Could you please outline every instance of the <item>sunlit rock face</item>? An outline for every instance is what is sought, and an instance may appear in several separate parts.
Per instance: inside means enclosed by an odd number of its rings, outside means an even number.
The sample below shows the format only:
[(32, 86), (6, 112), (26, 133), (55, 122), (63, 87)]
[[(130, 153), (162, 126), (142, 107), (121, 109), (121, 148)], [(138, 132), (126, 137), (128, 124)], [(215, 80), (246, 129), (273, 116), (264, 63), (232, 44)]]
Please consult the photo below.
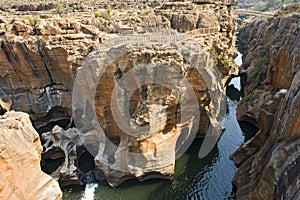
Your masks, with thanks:
[(231, 157), (240, 168), (234, 178), (233, 182), (237, 187), (237, 199), (258, 199), (266, 197), (270, 199), (288, 199), (299, 198), (299, 181), (300, 137), (299, 115), (300, 111), (299, 74), (300, 64), (299, 12), (291, 12), (265, 21), (260, 20), (252, 23), (240, 33), (240, 40), (245, 48), (241, 72), (244, 79), (243, 83), (244, 87), (245, 96), (238, 106), (237, 112), (237, 116), (239, 120), (251, 122), (260, 129), (256, 136), (246, 143), (241, 146)]
[(49, 199), (58, 200), (62, 198), (62, 191), (60, 190), (58, 182), (40, 170), (40, 160), (42, 151), (42, 147), (40, 142), (38, 133), (33, 128), (29, 118), (28, 114), (14, 111), (10, 111), (1, 116), (0, 117), (0, 195), (0, 199)]
[[(204, 80), (199, 73), (207, 67), (206, 58), (207, 54), (202, 55), (199, 63), (201, 70), (197, 71), (197, 67), (192, 66), (188, 59), (183, 57), (175, 47), (166, 48), (158, 45), (154, 48), (146, 45), (140, 47), (133, 45), (129, 47), (122, 44), (120, 48), (112, 48), (108, 54), (111, 58), (114, 52), (116, 57), (106, 65), (99, 61), (101, 52), (94, 52), (88, 58), (78, 76), (83, 72), (82, 79), (79, 79), (74, 88), (76, 97), (73, 103), (75, 125), (80, 129), (82, 138), (87, 146), (91, 146), (95, 156), (95, 164), (104, 174), (108, 182), (114, 186), (130, 178), (136, 177), (142, 180), (153, 177), (171, 178), (174, 172), (174, 166), (176, 153), (183, 144), (188, 145), (196, 135), (198, 130), (205, 134), (209, 120), (207, 113), (200, 116), (200, 111), (208, 107), (210, 100), (207, 87)], [(123, 55), (116, 52), (122, 52), (124, 48), (128, 48)], [(207, 75), (206, 79), (216, 79), (215, 75), (211, 77)], [(84, 83), (93, 83), (93, 80), (100, 80), (96, 83), (87, 85)], [(104, 71), (97, 76), (97, 70)], [(114, 94), (115, 88), (120, 89)], [(95, 109), (95, 115), (90, 111)], [(197, 89), (197, 95), (193, 92)], [(94, 70), (94, 74), (89, 72)], [(196, 55), (190, 55), (191, 58)]]
[[(64, 185), (78, 183), (78, 177), (91, 170), (84, 170), (79, 166), (84, 152), (89, 152), (95, 161), (93, 170), (98, 180), (105, 178), (113, 187), (130, 178), (137, 178), (141, 180), (152, 177), (160, 177), (171, 178), (174, 172), (175, 159), (183, 143), (192, 141), (192, 132), (201, 138), (206, 135), (210, 126), (220, 128), (218, 123), (221, 103), (225, 96), (224, 85), (230, 75), (236, 72), (236, 67), (229, 61), (235, 51), (235, 23), (230, 3), (193, 4), (192, 2), (167, 2), (153, 5), (153, 13), (141, 13), (140, 11), (114, 10), (110, 20), (85, 13), (68, 13), (63, 16), (46, 14), (35, 19), (34, 24), (29, 19), (22, 16), (13, 16), (0, 19), (1, 39), (0, 63), (2, 68), (0, 76), (1, 85), (0, 92), (6, 102), (12, 101), (11, 108), (29, 113), (34, 126), (41, 135), (45, 147), (43, 167), (49, 167), (44, 163), (50, 160), (57, 160), (55, 169), (47, 170)], [(151, 45), (121, 44), (123, 52), (104, 67), (103, 53), (98, 49), (117, 36), (121, 42), (128, 27), (136, 34), (155, 34), (157, 30), (162, 34), (178, 32), (184, 34), (178, 38), (193, 37), (190, 43), (182, 44), (182, 50), (178, 49), (178, 44), (167, 45), (155, 44)], [(133, 84), (140, 85), (129, 95), (125, 88), (118, 91), (116, 98), (112, 98), (114, 88), (130, 69), (136, 73)], [(74, 94), (74, 83), (83, 68), (93, 70), (84, 84), (85, 88), (79, 93)], [(113, 100), (117, 100), (117, 105), (122, 105), (128, 110), (121, 110), (121, 114), (127, 112), (126, 121), (113, 115)], [(86, 92), (93, 101), (84, 99), (85, 109), (74, 104), (74, 98), (81, 98)], [(120, 121), (129, 122), (129, 130), (137, 130), (131, 134), (118, 125)], [(98, 78), (97, 70), (104, 71), (95, 86), (91, 78)], [(105, 54), (113, 54), (119, 47), (109, 47)], [(205, 29), (193, 36), (190, 31), (200, 28)], [(199, 53), (191, 54), (189, 48), (200, 49)], [(91, 81), (95, 94), (89, 91)], [(101, 45), (96, 35), (101, 32)], [(195, 58), (205, 52), (199, 61)], [(168, 85), (159, 84), (163, 79)], [(87, 117), (85, 111), (94, 115)], [(144, 83), (145, 79), (151, 82)]]

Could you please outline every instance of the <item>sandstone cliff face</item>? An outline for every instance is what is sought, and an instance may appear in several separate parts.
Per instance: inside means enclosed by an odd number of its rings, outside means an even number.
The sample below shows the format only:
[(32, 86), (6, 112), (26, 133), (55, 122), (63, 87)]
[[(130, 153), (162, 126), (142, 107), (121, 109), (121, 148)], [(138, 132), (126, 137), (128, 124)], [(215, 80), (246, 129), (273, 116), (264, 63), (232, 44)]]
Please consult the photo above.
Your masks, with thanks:
[(62, 198), (62, 193), (57, 182), (52, 178), (41, 171), (40, 166), (40, 160), (42, 151), (42, 147), (37, 133), (32, 126), (28, 114), (11, 111), (0, 117), (0, 185), (0, 199), (22, 200), (27, 199), (34, 199), (38, 200), (43, 199), (49, 199), (58, 200)]
[[(95, 158), (95, 175), (99, 180), (103, 176), (114, 186), (129, 178), (138, 177), (141, 181), (150, 175), (171, 178), (174, 172), (176, 147), (188, 137), (193, 127), (199, 136), (205, 136), (210, 124), (218, 126), (218, 112), (213, 112), (214, 108), (220, 110), (220, 102), (225, 95), (224, 86), (228, 76), (237, 70), (230, 60), (235, 50), (234, 28), (235, 24), (230, 3), (225, 5), (221, 2), (197, 5), (190, 2), (169, 2), (150, 5), (150, 10), (134, 9), (132, 4), (125, 7), (116, 4), (117, 10), (100, 9), (100, 14), (87, 12), (56, 14), (47, 14), (35, 16), (13, 16), (0, 18), (1, 40), (0, 63), (2, 68), (0, 76), (1, 86), (1, 94), (7, 100), (12, 99), (12, 109), (24, 111), (29, 113), (36, 129), (41, 133), (45, 143), (45, 157), (51, 159), (64, 158), (63, 164), (52, 172), (52, 176), (73, 185), (80, 173), (86, 173), (79, 166), (79, 161), (83, 152), (78, 151), (84, 143)], [(171, 79), (175, 90), (153, 84), (145, 84), (134, 91), (128, 104), (132, 130), (146, 126), (150, 128), (136, 135), (128, 136), (117, 124), (112, 112), (113, 90), (119, 80), (130, 70), (140, 70), (141, 75), (146, 71), (151, 71), (146, 79), (153, 81)], [(165, 33), (169, 28), (193, 38), (193, 41), (180, 41), (182, 46), (187, 45), (195, 49), (199, 48), (209, 54), (199, 62), (193, 63), (193, 55), (181, 56), (187, 52), (178, 50), (177, 46), (122, 44), (124, 33), (144, 34)], [(184, 92), (186, 86), (181, 77), (187, 79), (196, 95), (197, 108), (190, 106), (189, 111), (199, 111), (202, 119), (192, 122), (188, 119), (179, 122), (182, 98), (187, 101), (191, 95)], [(72, 101), (72, 97), (75, 78), (84, 69), (96, 70), (84, 79), (82, 92), (74, 95), (79, 98), (85, 94), (96, 99), (95, 104), (83, 98), (84, 108), (76, 107)], [(112, 60), (104, 69), (104, 55), (112, 56), (121, 49), (127, 50)], [(174, 72), (159, 76), (159, 68), (138, 68), (142, 66), (162, 66)], [(118, 104), (126, 105), (128, 96), (125, 89), (118, 94)], [(116, 38), (122, 43), (117, 45), (104, 52), (100, 49)], [(57, 127), (50, 131), (56, 124), (66, 129), (75, 124), (70, 121), (72, 114), (77, 129), (64, 130)], [(93, 78), (98, 78), (98, 70), (103, 73), (98, 85), (93, 85)], [(98, 121), (104, 131), (99, 135), (99, 130), (91, 130)], [(101, 32), (103, 44), (99, 44), (96, 34)], [(82, 113), (86, 111), (95, 115), (90, 118)], [(142, 78), (132, 81), (137, 84), (143, 83)], [(190, 63), (196, 64), (199, 72), (192, 68)], [(88, 93), (91, 88), (96, 90), (95, 95)], [(192, 31), (203, 28), (194, 36)], [(135, 153), (133, 157), (127, 156), (127, 152)], [(214, 93), (218, 98), (212, 98), (209, 93)], [(60, 150), (53, 154), (53, 149)], [(207, 66), (207, 60), (212, 64)], [(85, 129), (80, 129), (83, 124)]]
[(238, 106), (237, 115), (239, 120), (244, 120), (252, 123), (260, 129), (256, 136), (246, 143), (241, 146), (232, 156), (232, 160), (240, 167), (234, 178), (233, 182), (237, 187), (237, 199), (299, 199), (299, 190), (300, 170), (299, 166), (300, 152), (300, 123), (299, 119), (300, 113), (300, 87), (299, 83), (300, 67), (300, 44), (299, 13), (289, 13), (272, 19), (255, 21), (243, 30), (241, 32), (239, 38), (245, 48), (242, 68), (241, 73), (243, 77), (244, 90), (245, 96)]

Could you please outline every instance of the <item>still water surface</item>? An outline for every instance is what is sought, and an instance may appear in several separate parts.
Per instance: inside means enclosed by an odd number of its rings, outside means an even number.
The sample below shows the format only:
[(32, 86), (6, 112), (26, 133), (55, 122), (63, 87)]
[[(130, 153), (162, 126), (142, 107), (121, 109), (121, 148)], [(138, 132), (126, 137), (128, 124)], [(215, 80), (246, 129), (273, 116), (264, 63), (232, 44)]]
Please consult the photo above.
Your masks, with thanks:
[[(245, 140), (250, 138), (257, 130), (247, 124), (243, 123), (239, 125), (237, 121), (235, 113), (238, 101), (241, 98), (239, 93), (240, 87), (238, 76), (231, 81), (227, 90), (227, 114), (222, 122), (226, 130), (213, 150), (203, 159), (198, 159), (198, 154), (202, 141), (199, 139), (195, 140), (190, 147), (176, 162), (175, 177), (173, 181), (156, 179), (146, 181), (142, 183), (136, 180), (131, 180), (124, 183), (115, 189), (105, 185), (99, 184), (97, 188), (91, 186), (88, 190), (80, 189), (65, 189), (63, 200), (85, 199), (106, 200), (177, 200), (189, 199), (193, 200), (204, 199), (212, 200), (217, 199), (233, 199), (231, 182), (237, 169), (229, 157)], [(240, 65), (241, 59), (240, 53), (235, 62)]]

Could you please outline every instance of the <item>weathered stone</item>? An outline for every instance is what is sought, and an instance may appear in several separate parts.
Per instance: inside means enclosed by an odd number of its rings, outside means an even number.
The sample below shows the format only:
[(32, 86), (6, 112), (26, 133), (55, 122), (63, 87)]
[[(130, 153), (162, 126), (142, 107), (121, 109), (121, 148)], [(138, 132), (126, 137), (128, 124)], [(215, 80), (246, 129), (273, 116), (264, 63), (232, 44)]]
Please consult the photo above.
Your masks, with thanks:
[(214, 12), (210, 13), (199, 14), (197, 24), (197, 28), (213, 28), (219, 26), (217, 25), (221, 25), (218, 23), (218, 19)]
[(239, 168), (233, 180), (237, 188), (237, 199), (298, 199), (300, 195), (299, 191), (300, 187), (299, 183), (300, 177), (300, 109), (300, 56), (300, 39), (298, 34), (291, 34), (300, 22), (299, 13), (290, 13), (289, 15), (276, 17), (267, 21), (262, 20), (254, 22), (240, 32), (240, 40), (245, 51), (244, 52), (242, 69), (243, 73), (243, 81), (245, 96), (238, 106), (237, 113), (238, 119), (247, 121), (257, 126), (260, 130), (253, 138), (239, 148), (231, 157)]
[[(202, 23), (198, 15), (197, 8), (203, 9), (207, 7), (210, 13), (216, 13), (209, 23), (212, 29), (194, 35), (194, 40), (184, 42), (194, 49), (200, 49), (210, 54), (210, 58), (205, 57), (201, 61), (194, 63), (196, 55), (187, 55), (183, 58), (184, 52), (179, 52), (174, 45), (162, 47), (158, 44), (141, 46), (134, 43), (123, 47), (128, 51), (117, 58), (105, 69), (97, 87), (95, 107), (91, 107), (88, 101), (85, 108), (95, 110), (96, 118), (84, 118), (81, 123), (87, 125), (85, 130), (72, 129), (64, 130), (57, 127), (51, 132), (44, 135), (48, 150), (44, 155), (45, 161), (50, 154), (59, 159), (65, 159), (52, 175), (60, 180), (62, 185), (73, 184), (78, 180), (78, 170), (84, 173), (74, 160), (81, 158), (76, 150), (81, 142), (78, 138), (77, 133), (84, 142), (92, 146), (96, 168), (93, 172), (98, 180), (103, 174), (110, 184), (114, 186), (129, 178), (137, 178), (141, 180), (153, 177), (162, 177), (171, 178), (174, 172), (175, 157), (177, 141), (179, 145), (185, 140), (191, 131), (190, 119), (185, 119), (182, 123), (177, 121), (181, 114), (178, 110), (181, 98), (186, 99), (191, 95), (183, 93), (185, 86), (178, 74), (186, 78), (195, 92), (199, 110), (191, 106), (186, 106), (189, 112), (199, 111), (201, 116), (198, 127), (198, 136), (204, 137), (210, 124), (218, 125), (217, 115), (221, 107), (221, 101), (225, 95), (224, 86), (228, 77), (234, 70), (228, 69), (234, 66), (224, 64), (223, 60), (231, 57), (235, 51), (235, 43), (233, 14), (230, 7), (220, 4), (212, 6), (194, 4), (190, 2), (169, 2), (165, 3), (158, 3), (159, 7), (145, 11), (141, 10), (120, 8), (123, 12), (117, 12), (113, 10), (109, 13), (107, 7), (101, 11), (103, 15), (95, 17), (94, 13), (87, 12), (56, 14), (49, 14), (33, 16), (32, 31), (26, 31), (27, 35), (23, 36), (12, 31), (15, 21), (26, 28), (29, 24), (29, 19), (24, 21), (23, 16), (8, 16), (6, 20), (2, 20), (6, 28), (5, 37), (1, 37), (0, 63), (2, 68), (0, 74), (5, 83), (5, 87), (1, 83), (1, 88), (12, 101), (12, 109), (24, 111), (29, 113), (35, 127), (40, 133), (50, 131), (56, 124), (66, 129), (75, 125), (71, 121), (73, 87), (75, 78), (81, 70), (88, 67), (82, 65), (83, 61), (89, 62), (90, 58), (94, 59), (90, 64), (99, 71), (104, 61), (104, 56), (113, 54), (119, 47), (115, 46), (102, 55), (98, 48), (105, 47), (106, 43), (117, 37), (122, 43), (124, 30), (131, 34), (163, 34), (168, 35), (175, 31), (168, 29), (172, 27), (182, 32), (193, 31)], [(136, 90), (130, 98), (129, 109), (133, 129), (149, 125), (150, 129), (133, 136), (129, 135), (118, 127), (114, 119), (111, 108), (112, 92), (118, 80), (131, 69), (136, 69), (138, 63), (145, 67), (141, 70), (150, 70), (145, 66), (153, 64), (171, 68), (177, 73), (168, 73), (162, 78), (159, 73), (149, 74), (149, 80), (173, 80), (176, 87), (173, 91), (162, 86), (153, 84), (148, 84)], [(90, 130), (97, 121), (105, 132), (100, 136)], [(124, 104), (127, 97), (125, 91), (117, 99)], [(73, 118), (82, 116), (82, 110), (73, 113)], [(216, 98), (210, 98), (210, 92), (219, 92)], [(141, 153), (126, 157), (126, 152)], [(201, 72), (191, 67), (189, 63), (195, 64)], [(124, 7), (133, 8), (129, 1)], [(84, 83), (86, 87), (91, 83), (91, 79)], [(95, 36), (101, 31), (101, 40)], [(143, 83), (141, 78), (134, 83)], [(112, 142), (110, 147), (105, 138)], [(134, 27), (143, 27), (141, 31)], [(59, 149), (55, 154), (52, 149)], [(91, 78), (97, 73), (88, 75)], [(120, 7), (118, 2), (114, 7)], [(188, 35), (178, 35), (184, 38)], [(79, 98), (83, 95), (77, 94)]]
[(0, 199), (13, 199), (17, 200), (30, 199), (36, 200), (45, 199), (49, 199), (58, 200), (62, 198), (62, 193), (57, 182), (52, 178), (41, 171), (40, 166), (40, 158), (42, 151), (42, 147), (37, 133), (32, 126), (28, 114), (11, 111), (0, 117), (0, 195)]
[(175, 29), (180, 32), (184, 32), (196, 29), (197, 20), (197, 16), (193, 15), (173, 14), (172, 18), (171, 19), (171, 26), (174, 30)]
[(50, 159), (54, 160), (56, 159), (63, 158), (63, 163), (53, 172), (51, 174), (52, 177), (60, 181), (62, 185), (74, 185), (78, 184), (78, 176), (80, 172), (75, 163), (78, 155), (81, 155), (77, 151), (83, 144), (78, 133), (76, 129), (72, 128), (72, 129), (65, 130), (59, 126), (55, 126), (51, 131), (42, 134), (42, 140), (46, 143), (43, 145), (45, 149), (43, 153), (43, 159)]
[(13, 24), (12, 31), (15, 31), (16, 33), (16, 35), (26, 35), (32, 33), (33, 29), (31, 26), (26, 24), (21, 21), (15, 21)]

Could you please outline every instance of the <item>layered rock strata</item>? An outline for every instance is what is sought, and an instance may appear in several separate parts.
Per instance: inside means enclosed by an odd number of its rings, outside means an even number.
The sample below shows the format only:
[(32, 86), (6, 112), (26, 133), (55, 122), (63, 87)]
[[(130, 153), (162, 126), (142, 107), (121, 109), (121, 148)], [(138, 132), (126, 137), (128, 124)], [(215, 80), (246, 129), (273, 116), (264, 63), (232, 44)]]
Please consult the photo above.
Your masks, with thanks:
[(266, 20), (258, 20), (248, 25), (245, 29), (241, 31), (239, 38), (243, 45), (244, 49), (243, 63), (241, 73), (243, 80), (244, 92), (245, 96), (238, 106), (237, 112), (237, 116), (239, 120), (250, 122), (259, 128), (259, 132), (250, 140), (241, 146), (232, 156), (233, 160), (239, 167), (233, 181), (237, 188), (237, 199), (299, 199), (299, 191), (300, 170), (299, 166), (300, 152), (300, 75), (300, 31), (299, 27), (300, 17), (299, 13), (295, 12), (290, 12), (280, 16)]
[[(84, 143), (87, 149), (95, 158), (96, 171), (94, 175), (100, 179), (103, 175), (113, 187), (127, 179), (136, 177), (143, 180), (150, 175), (171, 178), (173, 174), (177, 147), (188, 138), (193, 128), (198, 135), (203, 137), (209, 129), (209, 125), (219, 128), (218, 120), (222, 99), (225, 95), (224, 86), (228, 76), (236, 71), (231, 58), (235, 50), (235, 42), (234, 35), (235, 23), (229, 1), (219, 1), (215, 3), (194, 4), (190, 2), (170, 2), (154, 4), (145, 9), (123, 9), (117, 10), (112, 7), (96, 9), (92, 12), (82, 12), (57, 14), (57, 10), (49, 10), (50, 13), (24, 16), (12, 15), (0, 18), (1, 40), (0, 63), (2, 68), (1, 73), (1, 95), (12, 102), (12, 109), (24, 111), (29, 113), (36, 129), (41, 133), (46, 132), (43, 136), (46, 151), (44, 155), (48, 159), (60, 158), (64, 160), (60, 167), (51, 172), (54, 177), (73, 184), (79, 174), (87, 172), (80, 169), (78, 162), (80, 158), (78, 149)], [(143, 127), (143, 131), (130, 135), (119, 126), (113, 113), (113, 89), (130, 70), (140, 74), (132, 80), (135, 85), (141, 85), (129, 95), (126, 88), (117, 93), (117, 105), (128, 106), (128, 117), (131, 131)], [(126, 35), (140, 36), (155, 35), (166, 35), (171, 38), (182, 37), (168, 44), (145, 44), (141, 42), (130, 44), (126, 43)], [(83, 85), (87, 88), (81, 89), (82, 85), (73, 85), (81, 71), (88, 69), (95, 70), (83, 77)], [(189, 86), (195, 94), (196, 106), (187, 106), (192, 96), (184, 90)], [(195, 64), (195, 55), (190, 53), (191, 49), (200, 49), (198, 55), (206, 54)], [(180, 122), (182, 106), (186, 108), (189, 117)], [(159, 84), (161, 80), (170, 80), (169, 87)], [(196, 111), (200, 113), (200, 120), (191, 114)], [(74, 88), (79, 88), (81, 93), (74, 93)], [(75, 125), (77, 129), (63, 130)], [(99, 82), (94, 83), (92, 78), (99, 78)], [(65, 129), (55, 128), (51, 130), (56, 124)], [(115, 40), (116, 44), (105, 46)], [(152, 83), (143, 84), (146, 79)], [(174, 30), (182, 34), (174, 35)], [(100, 129), (92, 129), (99, 124)], [(76, 122), (72, 124), (71, 116)], [(96, 38), (99, 32), (101, 38)], [(189, 84), (184, 83), (185, 78)], [(83, 99), (87, 96), (93, 98)], [(55, 154), (54, 149), (59, 149)], [(80, 103), (74, 102), (74, 98)], [(146, 73), (147, 77), (142, 76)], [(186, 105), (181, 104), (185, 101)]]

